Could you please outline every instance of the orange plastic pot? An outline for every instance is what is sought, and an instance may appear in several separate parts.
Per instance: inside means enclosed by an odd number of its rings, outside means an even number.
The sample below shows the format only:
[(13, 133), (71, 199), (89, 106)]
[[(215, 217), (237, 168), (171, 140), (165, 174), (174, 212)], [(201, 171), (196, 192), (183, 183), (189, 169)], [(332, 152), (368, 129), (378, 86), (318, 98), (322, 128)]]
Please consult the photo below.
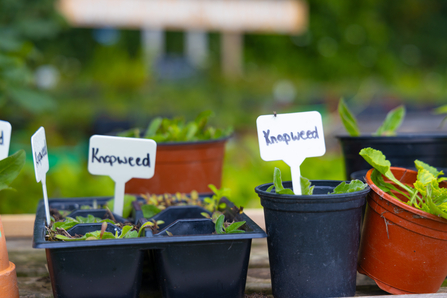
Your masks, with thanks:
[(18, 298), (19, 294), (15, 264), (9, 261), (9, 259), (6, 245), (5, 234), (4, 235), (1, 219), (0, 220), (0, 296), (3, 298)]
[[(374, 279), (380, 288), (392, 294), (433, 293), (438, 291), (447, 275), (447, 220), (417, 209), (395, 199), (381, 190), (372, 182), (371, 177), (372, 169), (366, 174), (366, 181), (372, 190), (367, 199), (368, 205), (363, 229), (358, 262), (358, 271)], [(411, 185), (416, 181), (417, 171), (391, 167), (391, 171), (398, 180), (405, 184)], [(443, 182), (441, 187), (447, 187), (447, 183)], [(397, 195), (402, 201), (406, 201), (402, 196)]]
[(155, 168), (155, 175), (150, 179), (132, 179), (126, 183), (125, 191), (129, 194), (141, 194), (152, 193), (156, 194), (181, 192), (182, 193), (188, 193), (194, 190), (200, 193), (210, 193), (209, 184), (213, 184), (219, 189), (221, 185), (222, 173), (224, 155), (227, 138), (218, 140), (183, 143), (161, 143), (157, 144), (157, 148)]

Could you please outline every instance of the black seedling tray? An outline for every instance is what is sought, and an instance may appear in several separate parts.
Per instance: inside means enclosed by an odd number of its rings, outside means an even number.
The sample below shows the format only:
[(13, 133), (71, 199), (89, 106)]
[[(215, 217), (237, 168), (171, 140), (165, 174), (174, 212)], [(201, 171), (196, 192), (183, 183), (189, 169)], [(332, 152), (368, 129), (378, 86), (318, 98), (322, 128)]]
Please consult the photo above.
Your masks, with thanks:
[[(166, 221), (154, 235), (150, 228), (146, 228), (142, 236), (138, 238), (83, 241), (45, 241), (45, 212), (43, 200), (39, 203), (34, 227), (33, 247), (47, 249), (47, 258), (54, 295), (58, 297), (138, 297), (140, 293), (143, 267), (153, 274), (145, 278), (144, 285), (150, 282), (155, 283), (154, 288), (158, 288), (157, 281), (164, 297), (229, 297), (233, 298), (244, 297), (244, 293), (251, 242), (252, 238), (263, 238), (268, 235), (245, 214), (237, 214), (230, 208), (234, 205), (227, 200), (227, 209), (224, 214), (238, 221), (246, 221), (242, 228), (246, 233), (234, 234), (214, 234), (214, 223), (200, 214), (207, 210), (196, 206), (183, 206), (169, 207), (150, 219), (143, 219), (141, 211), (134, 210), (132, 219), (120, 219), (114, 214), (119, 221), (142, 222), (153, 219)], [(94, 200), (99, 205), (105, 204), (111, 197), (91, 198), (55, 199), (49, 200), (50, 208), (73, 211), (72, 216), (86, 216), (90, 214), (101, 218), (100, 213), (106, 213), (101, 209), (75, 210), (84, 205), (93, 206)], [(72, 228), (79, 234), (100, 229), (101, 224), (80, 224)], [(118, 228), (109, 223), (108, 231), (114, 232)], [(166, 231), (172, 232), (173, 236), (169, 236)]]

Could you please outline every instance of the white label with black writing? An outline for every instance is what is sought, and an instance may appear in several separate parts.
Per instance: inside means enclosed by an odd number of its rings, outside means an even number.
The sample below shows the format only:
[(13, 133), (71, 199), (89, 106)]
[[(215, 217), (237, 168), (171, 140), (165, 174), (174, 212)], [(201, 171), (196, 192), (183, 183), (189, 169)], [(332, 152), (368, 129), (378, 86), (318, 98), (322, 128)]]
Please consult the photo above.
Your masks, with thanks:
[(46, 186), (46, 173), (48, 172), (49, 168), (48, 152), (47, 147), (45, 131), (43, 127), (40, 127), (31, 138), (32, 151), (35, 171), (36, 181), (42, 183), (42, 187), (43, 191), (47, 224), (50, 225), (50, 215), (49, 211), (48, 198)]
[(0, 120), (0, 160), (4, 159), (4, 158), (8, 157), (9, 153), (10, 140), (11, 136), (11, 132), (12, 128), (10, 123), (9, 122)]
[(148, 179), (153, 177), (155, 169), (156, 147), (156, 142), (149, 139), (144, 139), (108, 136), (95, 135), (90, 138), (89, 151), (88, 169), (91, 174), (100, 175), (106, 175), (111, 177), (115, 182), (115, 197), (114, 212), (122, 216), (124, 195), (124, 187), (126, 182), (132, 178), (143, 178)]
[(257, 128), (260, 151), (261, 158), (266, 161), (282, 160), (288, 164), (291, 168), (293, 189), (295, 194), (301, 194), (300, 179), (300, 166), (305, 158), (320, 156), (324, 155), (326, 150), (321, 116), (319, 112), (312, 111), (310, 112), (293, 113), (270, 115), (262, 115), (257, 118)]

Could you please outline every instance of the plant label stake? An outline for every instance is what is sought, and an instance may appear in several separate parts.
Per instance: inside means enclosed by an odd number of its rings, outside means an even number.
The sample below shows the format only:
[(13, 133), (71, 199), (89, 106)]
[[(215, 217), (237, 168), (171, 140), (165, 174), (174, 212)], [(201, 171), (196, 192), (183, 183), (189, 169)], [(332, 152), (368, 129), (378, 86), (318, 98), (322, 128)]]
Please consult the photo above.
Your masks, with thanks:
[(49, 210), (48, 198), (46, 184), (46, 173), (48, 172), (49, 168), (48, 154), (46, 140), (45, 131), (43, 127), (40, 127), (34, 134), (31, 138), (32, 151), (36, 178), (36, 182), (41, 182), (43, 191), (45, 208), (47, 224), (49, 227), (51, 220)]
[(110, 176), (115, 182), (115, 200), (113, 212), (122, 216), (123, 210), (125, 187), (125, 183), (132, 178), (143, 178), (148, 179), (153, 177), (155, 168), (156, 148), (157, 146), (155, 140), (122, 137), (118, 137), (95, 135), (90, 138), (89, 147), (89, 154), (88, 169), (91, 174), (98, 175), (103, 175)]
[(306, 157), (324, 156), (326, 150), (325, 145), (322, 121), (320, 113), (315, 111), (310, 112), (292, 113), (283, 114), (265, 115), (259, 116), (256, 121), (261, 158), (266, 161), (282, 160), (291, 167), (293, 191), (297, 195), (301, 194), (300, 176), (300, 166)]
[(12, 128), (10, 123), (9, 122), (0, 120), (0, 160), (4, 159), (4, 158), (8, 157), (9, 153), (9, 151), (11, 132)]

